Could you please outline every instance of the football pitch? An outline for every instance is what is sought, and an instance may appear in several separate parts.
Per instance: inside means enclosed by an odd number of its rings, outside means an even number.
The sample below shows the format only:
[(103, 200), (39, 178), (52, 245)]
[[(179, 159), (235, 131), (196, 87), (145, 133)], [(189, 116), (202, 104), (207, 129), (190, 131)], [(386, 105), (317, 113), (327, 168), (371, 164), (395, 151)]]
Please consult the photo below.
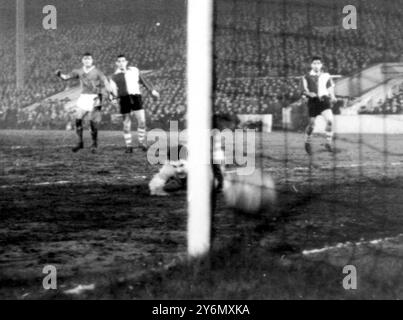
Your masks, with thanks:
[[(257, 138), (256, 164), (272, 175), (277, 184), (278, 202), (275, 209), (256, 216), (241, 215), (225, 208), (222, 195), (218, 196), (213, 228), (214, 237), (212, 254), (209, 260), (194, 265), (186, 262), (186, 196), (184, 192), (162, 198), (149, 196), (147, 183), (159, 168), (149, 164), (145, 153), (137, 149), (133, 154), (124, 154), (123, 138), (120, 132), (100, 132), (100, 146), (98, 154), (91, 154), (89, 148), (75, 155), (69, 149), (75, 142), (75, 133), (64, 131), (0, 131), (0, 297), (23, 299), (50, 298), (198, 299), (377, 298), (403, 298), (403, 177), (403, 135), (337, 135), (334, 153), (325, 152), (323, 136), (313, 138), (314, 154), (310, 158), (304, 151), (303, 134), (279, 132), (263, 134)], [(342, 285), (345, 265), (353, 265), (357, 268), (358, 290), (345, 290)], [(44, 290), (42, 269), (49, 264), (57, 268), (57, 290)], [(95, 285), (79, 295), (69, 295), (66, 291), (79, 285)], [(86, 131), (87, 146), (90, 137)]]

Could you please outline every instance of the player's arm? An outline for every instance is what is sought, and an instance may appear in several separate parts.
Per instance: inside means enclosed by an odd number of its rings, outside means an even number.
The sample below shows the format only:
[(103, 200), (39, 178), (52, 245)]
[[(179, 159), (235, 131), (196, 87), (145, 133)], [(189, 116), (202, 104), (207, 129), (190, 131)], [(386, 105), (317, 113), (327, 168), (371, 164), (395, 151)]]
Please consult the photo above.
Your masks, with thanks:
[(142, 75), (140, 71), (139, 77), (140, 81), (141, 84), (145, 86), (147, 90), (151, 93), (152, 96), (158, 99), (160, 96), (160, 95), (156, 89), (154, 87), (149, 80), (145, 78), (143, 74)]
[(111, 88), (110, 84), (107, 77), (104, 74), (104, 73), (99, 70), (98, 71), (98, 76), (99, 82), (98, 91), (99, 89), (98, 95), (99, 103), (102, 104), (102, 101), (105, 100), (110, 100)]
[(302, 95), (303, 97), (307, 97), (312, 98), (317, 97), (317, 94), (313, 92), (310, 92), (308, 87), (308, 83), (305, 77), (305, 75), (302, 79)]
[(113, 100), (118, 98), (118, 88), (116, 83), (113, 79), (113, 77), (112, 76), (109, 80), (109, 88), (110, 90), (109, 93), (112, 101)]
[(73, 70), (71, 73), (65, 74), (62, 73), (61, 70), (58, 70), (55, 72), (56, 76), (65, 81), (73, 79), (78, 79), (79, 77), (78, 73), (77, 72)]
[(112, 90), (110, 82), (106, 76), (101, 72), (100, 73), (100, 78), (103, 85), (103, 91), (106, 95), (108, 98), (112, 91)]
[(327, 88), (329, 93), (329, 95), (332, 101), (337, 101), (337, 99), (335, 93), (335, 84), (332, 78), (330, 77), (327, 84)]

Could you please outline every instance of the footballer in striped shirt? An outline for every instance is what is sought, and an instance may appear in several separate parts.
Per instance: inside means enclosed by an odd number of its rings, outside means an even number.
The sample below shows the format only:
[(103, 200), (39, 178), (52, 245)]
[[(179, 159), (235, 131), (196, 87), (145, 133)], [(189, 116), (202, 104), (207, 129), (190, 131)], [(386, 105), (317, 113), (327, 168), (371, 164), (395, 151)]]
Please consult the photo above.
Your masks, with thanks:
[(151, 94), (156, 100), (160, 97), (159, 93), (155, 90), (151, 83), (145, 79), (138, 68), (134, 67), (128, 66), (128, 61), (124, 55), (118, 55), (116, 62), (117, 69), (110, 81), (111, 91), (114, 98), (118, 99), (120, 108), (120, 112), (123, 118), (123, 129), (126, 148), (126, 153), (133, 153), (132, 136), (131, 132), (132, 128), (132, 112), (137, 119), (138, 129), (137, 128), (139, 146), (143, 151), (147, 151), (148, 148), (146, 138), (146, 122), (145, 111), (143, 107), (142, 96), (140, 87), (141, 83)]
[(321, 58), (316, 56), (312, 58), (311, 71), (302, 77), (303, 98), (307, 99), (308, 112), (310, 120), (306, 130), (305, 145), (305, 149), (308, 154), (312, 154), (311, 139), (314, 129), (316, 117), (322, 116), (326, 122), (326, 149), (331, 152), (333, 151), (332, 143), (333, 141), (333, 120), (332, 103), (337, 101), (334, 90), (335, 86), (330, 74), (322, 71), (323, 64)]

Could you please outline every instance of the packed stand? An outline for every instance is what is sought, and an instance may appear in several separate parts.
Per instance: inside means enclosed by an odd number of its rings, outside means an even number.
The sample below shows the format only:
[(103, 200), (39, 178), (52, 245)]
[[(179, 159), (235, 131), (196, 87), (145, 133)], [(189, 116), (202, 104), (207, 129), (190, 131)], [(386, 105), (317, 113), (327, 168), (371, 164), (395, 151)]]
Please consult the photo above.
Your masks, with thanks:
[[(366, 1), (352, 0), (349, 4), (356, 5), (360, 13), (358, 30), (345, 30), (341, 27), (342, 11), (345, 1), (339, 0), (296, 0), (285, 5), (281, 0), (260, 1), (232, 0), (217, 1), (215, 37), (215, 67), (216, 83), (214, 100), (216, 113), (273, 113), (276, 123), (281, 116), (281, 109), (300, 98), (300, 78), (309, 68), (310, 57), (317, 54), (323, 57), (327, 71), (333, 74), (348, 75), (377, 62), (391, 62), (400, 60), (403, 50), (403, 39), (399, 31), (403, 26), (403, 0), (370, 0)], [(90, 0), (86, 1), (72, 0), (80, 3), (82, 12), (64, 19), (56, 31), (47, 31), (35, 26), (26, 31), (26, 86), (21, 92), (15, 88), (14, 49), (15, 40), (12, 28), (1, 33), (0, 59), (3, 71), (0, 75), (0, 125), (12, 127), (19, 125), (38, 127), (46, 126), (50, 119), (63, 118), (63, 111), (46, 111), (50, 106), (41, 101), (77, 83), (65, 83), (55, 78), (54, 71), (59, 68), (66, 72), (80, 66), (79, 56), (89, 50), (94, 55), (96, 65), (108, 75), (113, 74), (116, 55), (124, 52), (130, 61), (143, 70), (152, 70), (149, 76), (161, 94), (161, 99), (156, 102), (145, 94), (145, 104), (150, 122), (158, 125), (166, 123), (166, 119), (175, 119), (184, 124), (186, 109), (185, 80), (186, 50), (185, 0), (165, 1), (152, 0), (147, 12), (140, 12), (137, 1), (117, 0), (119, 5), (114, 6), (107, 1), (100, 11), (98, 1)], [(400, 112), (401, 100), (399, 95), (380, 108), (381, 112)], [(21, 110), (40, 102), (41, 108), (27, 112)], [(60, 0), (55, 0), (62, 10), (70, 5)], [(105, 113), (116, 110), (106, 106)], [(26, 118), (30, 112), (35, 114)]]

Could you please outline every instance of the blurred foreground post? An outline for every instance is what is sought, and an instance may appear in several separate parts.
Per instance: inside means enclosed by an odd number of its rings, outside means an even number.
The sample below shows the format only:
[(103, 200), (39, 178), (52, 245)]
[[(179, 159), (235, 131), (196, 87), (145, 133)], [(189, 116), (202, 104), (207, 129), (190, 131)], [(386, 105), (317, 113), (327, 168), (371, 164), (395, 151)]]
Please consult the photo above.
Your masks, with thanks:
[(188, 112), (187, 110), (188, 148), (189, 155), (188, 162), (188, 225), (187, 236), (189, 257), (196, 258), (206, 255), (210, 249), (211, 225), (211, 177), (212, 173), (210, 164), (211, 150), (210, 134), (212, 114), (212, 77), (213, 67), (212, 63), (213, 15), (213, 0), (188, 0), (187, 54)]

